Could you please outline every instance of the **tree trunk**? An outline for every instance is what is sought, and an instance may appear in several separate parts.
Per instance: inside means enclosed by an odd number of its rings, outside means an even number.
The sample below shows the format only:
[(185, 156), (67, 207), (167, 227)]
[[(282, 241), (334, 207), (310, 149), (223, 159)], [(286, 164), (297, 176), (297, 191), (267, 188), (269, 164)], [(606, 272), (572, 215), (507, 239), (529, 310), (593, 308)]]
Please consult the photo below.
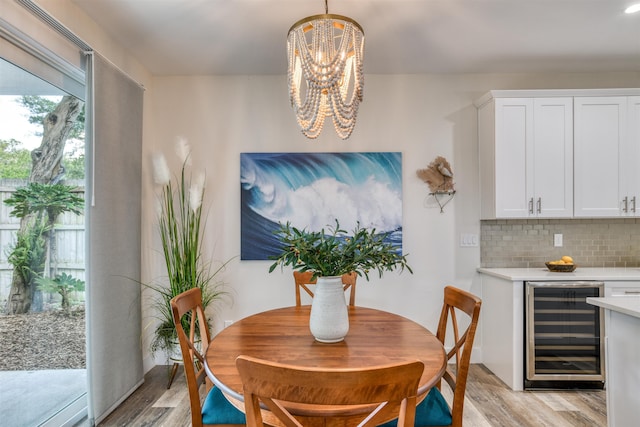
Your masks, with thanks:
[[(43, 138), (40, 146), (31, 152), (32, 166), (29, 181), (45, 184), (59, 181), (59, 175), (64, 172), (62, 161), (66, 141), (83, 106), (82, 101), (72, 96), (67, 95), (63, 98), (53, 111), (45, 116), (43, 123)], [(35, 282), (25, 283), (23, 276), (14, 270), (11, 289), (9, 294), (7, 306), (8, 314), (19, 314), (26, 313), (30, 310), (35, 292)], [(25, 232), (33, 217), (29, 215), (21, 219), (20, 231)]]
[(62, 297), (62, 299), (61, 306), (63, 310), (70, 311), (70, 302), (69, 291), (64, 287), (62, 287), (59, 292), (59, 293)]
[(16, 314), (28, 312), (31, 306), (32, 297), (31, 293), (31, 289), (24, 280), (22, 275), (14, 268), (10, 293), (8, 298), (7, 309), (8, 314)]

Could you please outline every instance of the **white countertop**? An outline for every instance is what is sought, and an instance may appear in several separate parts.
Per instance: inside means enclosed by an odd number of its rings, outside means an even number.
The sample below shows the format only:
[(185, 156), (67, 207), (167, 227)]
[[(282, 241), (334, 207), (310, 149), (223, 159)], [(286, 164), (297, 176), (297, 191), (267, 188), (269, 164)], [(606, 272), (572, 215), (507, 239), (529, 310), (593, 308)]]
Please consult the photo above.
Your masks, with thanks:
[(603, 298), (589, 297), (585, 301), (590, 304), (638, 318), (640, 318), (640, 296), (626, 296), (622, 297), (607, 297)]
[(567, 272), (561, 273), (555, 272), (551, 272), (544, 267), (540, 268), (479, 268), (476, 270), (480, 273), (512, 281), (572, 281), (587, 280), (636, 281), (640, 280), (640, 268), (586, 268), (577, 267), (574, 272)]

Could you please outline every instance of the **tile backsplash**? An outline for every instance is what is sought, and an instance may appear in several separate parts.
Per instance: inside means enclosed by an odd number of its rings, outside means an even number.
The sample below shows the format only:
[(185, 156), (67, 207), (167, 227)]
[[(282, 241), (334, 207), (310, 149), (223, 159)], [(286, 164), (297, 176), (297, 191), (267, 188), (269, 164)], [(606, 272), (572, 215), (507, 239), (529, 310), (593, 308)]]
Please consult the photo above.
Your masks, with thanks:
[[(557, 259), (564, 255), (572, 256), (576, 265), (584, 267), (640, 267), (640, 219), (559, 219), (485, 220), (481, 220), (481, 267), (544, 267), (544, 262)], [(563, 247), (554, 247), (554, 234), (562, 234)]]

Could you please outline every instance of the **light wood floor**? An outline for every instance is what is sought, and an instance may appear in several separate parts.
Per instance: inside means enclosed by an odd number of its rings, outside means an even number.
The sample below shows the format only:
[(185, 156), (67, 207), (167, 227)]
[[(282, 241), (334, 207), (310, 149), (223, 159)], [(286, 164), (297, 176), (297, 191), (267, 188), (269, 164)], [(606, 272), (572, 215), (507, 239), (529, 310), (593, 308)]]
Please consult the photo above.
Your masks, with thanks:
[[(523, 427), (532, 426), (565, 427), (586, 426), (591, 427), (606, 426), (606, 403), (604, 391), (537, 391), (513, 392), (500, 380), (482, 365), (471, 365), (465, 402), (464, 427)], [(181, 369), (170, 389), (166, 390), (168, 367), (156, 366), (145, 377), (145, 383), (98, 426), (150, 426), (185, 427), (190, 426), (190, 418), (188, 396), (185, 380)]]

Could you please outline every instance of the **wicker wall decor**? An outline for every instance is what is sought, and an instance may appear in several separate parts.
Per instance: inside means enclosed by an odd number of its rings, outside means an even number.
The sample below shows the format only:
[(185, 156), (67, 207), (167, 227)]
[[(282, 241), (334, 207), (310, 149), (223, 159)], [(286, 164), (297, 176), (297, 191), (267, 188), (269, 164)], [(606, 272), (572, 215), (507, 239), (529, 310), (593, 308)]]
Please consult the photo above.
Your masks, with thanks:
[(433, 196), (440, 207), (440, 211), (443, 212), (443, 208), (452, 199), (455, 192), (453, 177), (454, 177), (450, 163), (444, 157), (438, 156), (429, 164), (427, 168), (418, 170), (416, 175), (428, 185), (430, 190), (430, 196)]

